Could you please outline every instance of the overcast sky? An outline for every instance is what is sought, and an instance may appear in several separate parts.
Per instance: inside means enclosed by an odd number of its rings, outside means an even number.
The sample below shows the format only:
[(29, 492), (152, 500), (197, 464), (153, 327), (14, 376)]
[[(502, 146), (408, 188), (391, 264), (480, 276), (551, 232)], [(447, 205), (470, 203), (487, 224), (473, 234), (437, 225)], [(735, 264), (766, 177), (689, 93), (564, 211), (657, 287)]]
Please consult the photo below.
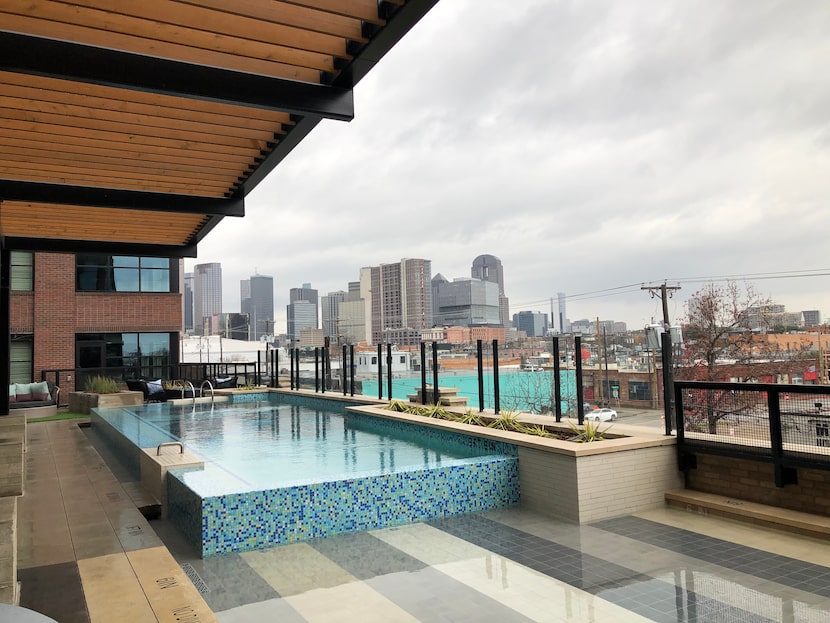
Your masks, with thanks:
[(762, 275), (799, 271), (830, 272), (830, 0), (618, 0), (612, 1), (441, 0), (355, 89), (355, 119), (350, 123), (323, 121), (247, 199), (245, 219), (227, 218), (199, 245), (199, 257), (185, 264), (219, 261), (223, 266), (224, 312), (239, 312), (239, 281), (256, 273), (274, 276), (276, 332), (284, 332), (289, 289), (309, 282), (324, 295), (358, 279), (359, 268), (412, 257), (432, 260), (433, 276), (468, 277), (474, 257), (489, 253), (501, 259), (512, 314), (523, 310), (550, 312), (550, 297), (566, 292), (569, 319), (619, 320), (636, 329), (662, 315), (660, 303), (639, 288), (665, 281), (682, 288), (669, 302), (672, 319), (684, 316), (683, 303), (711, 276), (748, 275), (757, 289), (793, 311), (817, 309), (830, 318), (830, 276), (766, 279)]

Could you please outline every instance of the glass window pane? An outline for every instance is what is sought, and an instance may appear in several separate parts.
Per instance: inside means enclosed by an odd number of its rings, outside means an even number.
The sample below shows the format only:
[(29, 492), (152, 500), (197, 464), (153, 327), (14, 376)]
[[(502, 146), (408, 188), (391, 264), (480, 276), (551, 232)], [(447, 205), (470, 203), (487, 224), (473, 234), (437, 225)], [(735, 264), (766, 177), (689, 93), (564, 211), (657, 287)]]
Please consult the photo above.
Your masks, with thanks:
[(112, 287), (110, 276), (109, 269), (105, 267), (86, 266), (86, 267), (76, 267), (76, 288), (80, 291), (110, 291)]
[(99, 254), (82, 254), (76, 254), (76, 266), (107, 266), (109, 261), (108, 256)]
[(146, 292), (170, 292), (169, 275), (169, 270), (141, 269), (141, 291)]
[(142, 333), (138, 335), (142, 356), (148, 356), (166, 355), (169, 353), (170, 337), (168, 333)]
[(33, 381), (33, 344), (31, 336), (23, 338), (13, 337), (11, 342), (9, 355), (10, 359), (10, 383), (28, 383)]
[(114, 268), (115, 290), (119, 292), (139, 292), (139, 270), (128, 268)]
[(113, 266), (120, 267), (130, 267), (139, 268), (139, 258), (134, 256), (112, 256), (112, 262)]
[(141, 268), (156, 268), (165, 269), (169, 270), (170, 266), (170, 262), (169, 258), (164, 258), (143, 257), (141, 260)]
[(10, 282), (11, 290), (20, 291), (31, 291), (33, 288), (33, 252), (13, 251), (10, 254)]

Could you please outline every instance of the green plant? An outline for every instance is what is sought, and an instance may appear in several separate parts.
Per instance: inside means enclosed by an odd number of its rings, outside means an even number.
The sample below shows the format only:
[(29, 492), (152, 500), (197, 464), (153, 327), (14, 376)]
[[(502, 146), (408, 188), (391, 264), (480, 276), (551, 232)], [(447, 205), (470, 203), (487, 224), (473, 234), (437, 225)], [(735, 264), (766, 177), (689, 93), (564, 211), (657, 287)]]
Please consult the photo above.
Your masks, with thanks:
[(515, 412), (512, 411), (500, 414), (498, 418), (490, 422), (487, 426), (491, 428), (508, 431), (515, 431), (520, 432), (523, 426)]
[(482, 418), (480, 414), (474, 412), (468, 409), (464, 414), (460, 415), (457, 419), (458, 422), (472, 425), (485, 426), (485, 423)]
[(539, 425), (522, 425), (520, 432), (527, 434), (541, 437), (546, 438), (555, 438), (556, 436), (544, 427)]
[(576, 424), (571, 421), (568, 424), (574, 435), (571, 440), (578, 443), (586, 443), (605, 440), (605, 434), (611, 427), (609, 426), (604, 429), (600, 429), (600, 423), (586, 420), (582, 429)]
[(446, 409), (438, 405), (432, 406), (426, 406), (421, 408), (422, 412), (421, 414), (431, 418), (448, 419), (452, 419)]
[(398, 399), (392, 399), (386, 408), (386, 409), (397, 412), (410, 413), (412, 412), (411, 404)]
[(118, 382), (110, 377), (100, 376), (88, 377), (85, 381), (84, 386), (85, 392), (100, 394), (108, 394), (121, 392)]

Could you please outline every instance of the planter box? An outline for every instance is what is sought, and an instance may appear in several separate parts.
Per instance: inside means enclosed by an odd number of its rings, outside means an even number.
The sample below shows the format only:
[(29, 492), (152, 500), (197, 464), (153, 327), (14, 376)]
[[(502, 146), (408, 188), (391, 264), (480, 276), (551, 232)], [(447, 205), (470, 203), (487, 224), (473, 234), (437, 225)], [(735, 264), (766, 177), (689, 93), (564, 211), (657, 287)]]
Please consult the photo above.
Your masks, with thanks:
[(139, 391), (122, 391), (122, 392), (110, 394), (100, 394), (85, 392), (69, 392), (69, 412), (89, 414), (93, 408), (98, 408), (130, 406), (142, 405), (144, 401), (143, 393)]
[(665, 506), (665, 492), (684, 487), (684, 474), (678, 469), (676, 439), (654, 431), (614, 423), (614, 438), (588, 443), (578, 443), (553, 439), (544, 439), (531, 435), (403, 413), (375, 407), (362, 406), (349, 409), (383, 418), (405, 421), (418, 426), (443, 428), (468, 435), (514, 444), (518, 447), (521, 506), (544, 515), (566, 519), (579, 523), (587, 523)]

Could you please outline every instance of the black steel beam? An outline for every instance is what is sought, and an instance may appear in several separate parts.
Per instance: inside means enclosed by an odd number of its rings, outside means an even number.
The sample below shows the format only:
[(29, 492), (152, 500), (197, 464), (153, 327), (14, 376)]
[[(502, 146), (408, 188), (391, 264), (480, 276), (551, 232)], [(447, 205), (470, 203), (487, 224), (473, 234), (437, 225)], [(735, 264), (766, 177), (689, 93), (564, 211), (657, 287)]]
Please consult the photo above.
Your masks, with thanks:
[(380, 17), (388, 19), (387, 24), (374, 32), (365, 32), (373, 37), (368, 43), (357, 51), (357, 55), (353, 59), (332, 82), (333, 86), (346, 87), (350, 88), (355, 86), (417, 23), (424, 16), (437, 4), (438, 0), (409, 0), (402, 6), (387, 2), (379, 2), (379, 9)]
[(189, 63), (11, 32), (0, 32), (0, 70), (44, 76), (107, 86), (299, 114), (349, 121), (354, 117), (354, 102), (351, 88), (302, 82)]
[(235, 195), (243, 197), (249, 193), (298, 145), (320, 122), (323, 118), (316, 116), (304, 116), (296, 119), (295, 125), (291, 127), (283, 138), (263, 160), (251, 174), (240, 184)]
[(175, 257), (179, 258), (196, 257), (197, 248), (195, 244), (183, 246), (151, 244), (128, 243), (104, 241), (71, 240), (59, 239), (12, 237), (6, 236), (4, 240), (5, 248), (10, 251), (35, 251), (65, 253), (103, 253), (119, 255), (128, 255), (162, 257)]
[(66, 205), (71, 205), (153, 211), (243, 217), (244, 213), (244, 197), (218, 198), (173, 194), (42, 183), (0, 179), (0, 201), (20, 201)]

